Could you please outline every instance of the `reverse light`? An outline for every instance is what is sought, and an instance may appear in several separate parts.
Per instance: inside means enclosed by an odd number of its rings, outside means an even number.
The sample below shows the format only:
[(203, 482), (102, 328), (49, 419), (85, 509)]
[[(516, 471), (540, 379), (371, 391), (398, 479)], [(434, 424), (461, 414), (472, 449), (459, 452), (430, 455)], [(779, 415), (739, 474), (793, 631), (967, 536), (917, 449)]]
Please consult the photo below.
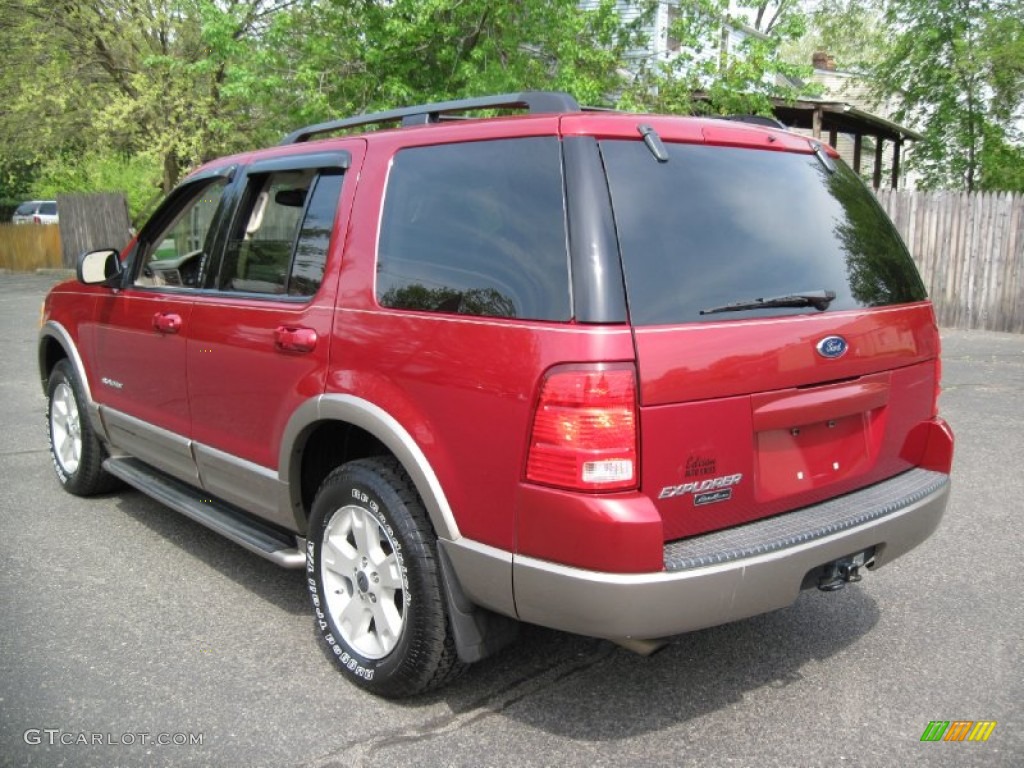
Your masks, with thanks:
[(575, 490), (609, 491), (635, 488), (637, 484), (637, 414), (636, 377), (632, 365), (607, 365), (607, 366), (553, 370), (544, 380), (534, 415), (525, 477), (528, 481)]

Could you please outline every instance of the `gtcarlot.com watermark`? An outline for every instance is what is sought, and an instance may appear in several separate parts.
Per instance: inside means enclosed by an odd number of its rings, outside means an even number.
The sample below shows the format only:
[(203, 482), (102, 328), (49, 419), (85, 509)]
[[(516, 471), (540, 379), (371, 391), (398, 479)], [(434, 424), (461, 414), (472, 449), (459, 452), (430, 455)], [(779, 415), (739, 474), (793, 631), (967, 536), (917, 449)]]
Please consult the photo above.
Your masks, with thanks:
[(119, 733), (105, 732), (66, 731), (62, 729), (48, 728), (30, 728), (23, 732), (24, 743), (31, 746), (45, 745), (52, 746), (154, 746), (202, 746), (204, 742), (204, 733), (173, 733), (129, 732)]

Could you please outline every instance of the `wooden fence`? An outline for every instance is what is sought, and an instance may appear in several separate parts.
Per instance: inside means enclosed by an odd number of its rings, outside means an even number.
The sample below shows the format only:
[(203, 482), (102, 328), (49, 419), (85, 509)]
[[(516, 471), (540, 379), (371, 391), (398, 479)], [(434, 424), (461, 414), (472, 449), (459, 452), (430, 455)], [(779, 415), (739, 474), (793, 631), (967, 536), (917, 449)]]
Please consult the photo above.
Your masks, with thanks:
[(57, 199), (60, 221), (63, 261), (64, 267), (73, 267), (79, 254), (87, 250), (106, 248), (122, 249), (130, 240), (130, 220), (125, 197), (119, 193), (99, 193), (95, 194), (80, 194), (58, 195)]
[(60, 267), (62, 264), (60, 231), (57, 225), (24, 224), (20, 225), (6, 223), (0, 225), (0, 267), (16, 271), (33, 271), (40, 268)]
[(1007, 193), (934, 192), (878, 190), (878, 199), (894, 222), (915, 259), (935, 308), (939, 325), (945, 327), (1024, 333), (1024, 196)]

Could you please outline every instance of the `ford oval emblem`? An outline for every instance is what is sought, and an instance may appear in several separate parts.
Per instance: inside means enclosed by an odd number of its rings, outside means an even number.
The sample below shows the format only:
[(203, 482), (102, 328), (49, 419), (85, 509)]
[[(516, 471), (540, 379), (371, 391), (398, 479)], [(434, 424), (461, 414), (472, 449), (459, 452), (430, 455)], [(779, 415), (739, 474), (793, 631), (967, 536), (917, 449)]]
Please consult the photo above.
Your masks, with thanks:
[(843, 356), (848, 351), (848, 345), (845, 339), (840, 336), (835, 335), (823, 338), (817, 343), (816, 348), (817, 352), (822, 356), (829, 359), (836, 359)]

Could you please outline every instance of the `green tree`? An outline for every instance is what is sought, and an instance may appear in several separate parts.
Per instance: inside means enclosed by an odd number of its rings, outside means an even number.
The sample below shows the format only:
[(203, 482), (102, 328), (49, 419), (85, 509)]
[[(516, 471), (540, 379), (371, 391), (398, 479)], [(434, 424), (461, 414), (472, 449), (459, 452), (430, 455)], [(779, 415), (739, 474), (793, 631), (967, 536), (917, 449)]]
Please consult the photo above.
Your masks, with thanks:
[(239, 89), (280, 127), (407, 104), (526, 89), (556, 89), (569, 91), (585, 102), (601, 102), (623, 86), (622, 61), (625, 52), (639, 43), (639, 27), (623, 23), (616, 11), (616, 0), (602, 0), (593, 9), (581, 9), (575, 0), (521, 0), (515, 3), (486, 0), (365, 0), (361, 2), (309, 2), (275, 18), (247, 70), (236, 70), (226, 87)]
[(144, 155), (160, 163), (162, 188), (169, 189), (187, 167), (227, 149), (246, 146), (247, 124), (221, 92), (230, 68), (244, 57), (248, 44), (264, 31), (269, 18), (292, 4), (287, 0), (155, 0), (144, 3), (82, 0), (7, 0), (0, 15), (0, 42), (10, 63), (0, 75), (0, 94), (7, 107), (0, 119), (0, 138), (6, 155), (17, 155), (37, 164), (60, 156), (73, 163), (89, 149), (124, 156)]
[(787, 60), (803, 63), (810, 62), (814, 51), (824, 51), (834, 58), (838, 70), (849, 72), (862, 72), (881, 58), (888, 42), (888, 31), (884, 25), (883, 15), (885, 0), (809, 0), (804, 6), (807, 26), (804, 35), (783, 45), (783, 54)]
[(0, 44), (5, 51), (5, 66), (0, 71), (0, 168), (21, 168), (25, 162), (48, 190), (62, 180), (79, 182), (110, 174), (117, 164), (145, 171), (166, 192), (188, 168), (213, 157), (273, 142), (296, 126), (329, 118), (410, 103), (529, 88), (564, 88), (585, 101), (600, 101), (623, 86), (622, 56), (641, 37), (639, 28), (621, 23), (614, 0), (603, 0), (585, 11), (573, 0), (521, 0), (504, 4), (485, 0), (148, 0), (145, 4), (127, 0), (7, 0), (0, 10)]
[(32, 197), (40, 199), (54, 199), (59, 193), (82, 192), (119, 192), (125, 195), (132, 221), (137, 225), (142, 224), (141, 220), (152, 208), (160, 197), (159, 184), (161, 168), (154, 158), (148, 154), (124, 155), (113, 152), (102, 152), (93, 150), (75, 157), (58, 155), (41, 163), (37, 168), (35, 178), (30, 187)]
[(768, 35), (789, 23), (801, 13), (799, 0), (749, 0), (737, 4), (740, 11), (752, 16), (751, 23), (753, 28)]
[(898, 101), (897, 120), (923, 129), (925, 139), (915, 144), (910, 163), (922, 176), (922, 186), (972, 189), (1023, 189), (1024, 167), (1020, 127), (1024, 89), (1024, 32), (1019, 3), (1006, 0), (888, 0), (885, 15), (886, 26), (894, 33), (886, 54), (871, 71), (877, 96)]
[[(740, 15), (729, 16), (729, 0), (695, 0), (679, 4), (669, 28), (673, 51), (664, 58), (643, 63), (634, 82), (624, 95), (624, 106), (673, 113), (735, 114), (749, 113), (771, 115), (773, 99), (791, 99), (816, 92), (816, 87), (803, 82), (800, 77), (809, 73), (810, 66), (788, 63), (781, 54), (783, 44), (799, 38), (805, 30), (805, 20), (798, 3), (792, 0), (732, 3)], [(729, 44), (737, 35), (729, 33), (739, 32), (740, 42)]]

